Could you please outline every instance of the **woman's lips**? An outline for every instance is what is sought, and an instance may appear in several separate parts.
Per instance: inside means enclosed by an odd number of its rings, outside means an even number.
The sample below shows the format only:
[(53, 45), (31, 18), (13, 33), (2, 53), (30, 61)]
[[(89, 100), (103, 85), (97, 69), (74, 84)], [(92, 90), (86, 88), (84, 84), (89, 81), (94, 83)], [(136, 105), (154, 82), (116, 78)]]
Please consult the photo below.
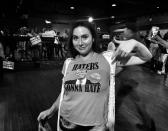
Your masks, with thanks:
[(82, 50), (86, 49), (86, 47), (79, 47), (80, 50)]

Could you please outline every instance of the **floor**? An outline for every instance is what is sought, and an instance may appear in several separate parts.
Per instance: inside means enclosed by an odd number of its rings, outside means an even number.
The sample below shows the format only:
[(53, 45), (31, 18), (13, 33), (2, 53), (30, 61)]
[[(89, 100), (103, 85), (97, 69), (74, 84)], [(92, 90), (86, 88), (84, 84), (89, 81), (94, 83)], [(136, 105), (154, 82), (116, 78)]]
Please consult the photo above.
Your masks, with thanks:
[[(40, 112), (50, 107), (55, 100), (59, 94), (61, 85), (61, 81), (62, 75), (61, 76), (62, 61), (45, 61), (41, 63), (40, 68), (36, 67), (32, 64), (28, 63), (17, 65), (17, 69), (14, 71), (5, 71), (4, 76), (4, 80), (0, 84), (0, 131), (38, 131), (38, 126), (37, 117)], [(163, 76), (157, 74), (153, 72), (147, 67), (142, 65), (140, 66), (132, 66), (124, 68), (116, 77), (116, 131), (155, 131), (168, 131), (168, 88), (163, 86)], [(53, 130), (56, 130), (57, 113), (49, 121), (50, 125)]]

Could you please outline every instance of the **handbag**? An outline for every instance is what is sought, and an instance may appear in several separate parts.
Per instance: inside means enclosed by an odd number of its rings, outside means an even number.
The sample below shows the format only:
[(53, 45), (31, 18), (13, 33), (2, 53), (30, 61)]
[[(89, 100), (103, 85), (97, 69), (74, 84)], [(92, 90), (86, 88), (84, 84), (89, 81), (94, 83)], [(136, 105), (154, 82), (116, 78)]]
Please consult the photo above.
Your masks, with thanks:
[(38, 131), (52, 131), (51, 127), (48, 122), (46, 122), (43, 124), (39, 122), (38, 127)]

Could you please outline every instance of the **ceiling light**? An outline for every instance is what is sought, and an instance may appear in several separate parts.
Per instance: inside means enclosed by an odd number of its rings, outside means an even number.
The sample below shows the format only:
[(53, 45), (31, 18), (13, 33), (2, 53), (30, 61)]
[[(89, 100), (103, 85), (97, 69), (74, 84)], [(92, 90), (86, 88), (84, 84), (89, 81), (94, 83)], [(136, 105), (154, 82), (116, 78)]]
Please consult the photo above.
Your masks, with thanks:
[(116, 18), (114, 17), (116, 16), (111, 16), (112, 19)]
[(112, 7), (118, 6), (116, 4), (112, 4)]
[(91, 17), (89, 17), (88, 20), (89, 22), (93, 22), (93, 18)]
[(161, 7), (157, 6), (157, 10), (158, 9)]
[(51, 24), (51, 21), (45, 20), (46, 25), (47, 24)]
[(73, 10), (76, 8), (72, 6), (71, 5), (70, 9)]

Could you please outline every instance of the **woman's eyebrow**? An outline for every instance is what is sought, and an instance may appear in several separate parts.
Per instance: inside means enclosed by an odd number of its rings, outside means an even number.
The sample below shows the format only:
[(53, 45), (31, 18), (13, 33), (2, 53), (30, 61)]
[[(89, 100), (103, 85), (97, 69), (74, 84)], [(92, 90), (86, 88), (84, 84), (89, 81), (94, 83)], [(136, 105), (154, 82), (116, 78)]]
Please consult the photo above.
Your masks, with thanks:
[(73, 35), (73, 37), (77, 37), (88, 36), (88, 34), (82, 34), (81, 36), (75, 35)]
[(82, 34), (84, 35), (80, 35), (83, 36), (90, 36), (87, 34)]
[(79, 37), (77, 35), (73, 35), (73, 37)]

